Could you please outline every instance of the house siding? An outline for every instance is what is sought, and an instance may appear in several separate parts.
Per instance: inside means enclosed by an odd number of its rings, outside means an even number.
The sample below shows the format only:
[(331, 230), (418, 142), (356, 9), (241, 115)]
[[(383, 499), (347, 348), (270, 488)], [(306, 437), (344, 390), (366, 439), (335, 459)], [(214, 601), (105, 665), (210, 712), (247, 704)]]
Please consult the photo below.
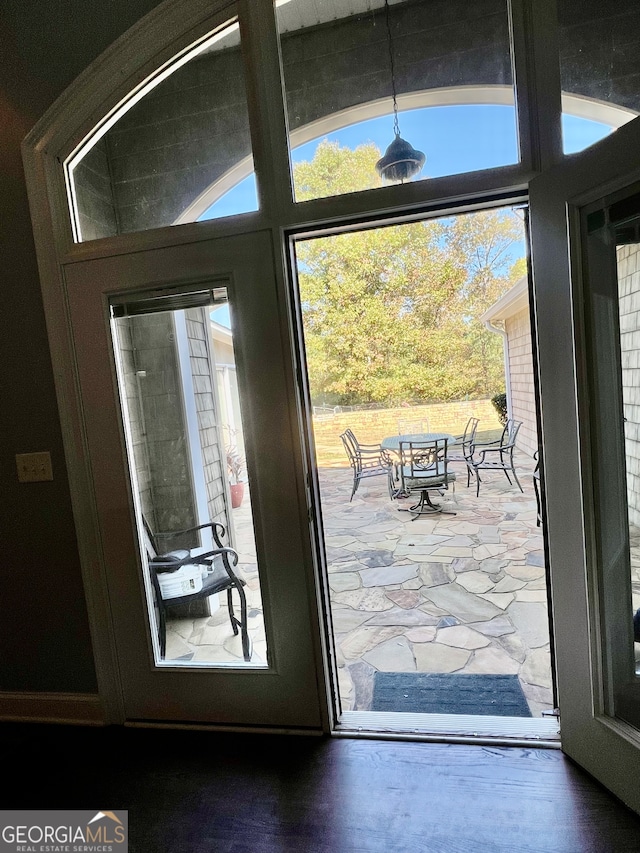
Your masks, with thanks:
[(627, 492), (630, 523), (640, 526), (640, 273), (640, 246), (631, 244), (619, 247), (617, 252), (619, 307), (623, 397), (623, 405), (625, 421), (625, 446), (627, 470)]
[(526, 307), (517, 313), (505, 319), (505, 330), (508, 336), (511, 400), (511, 414), (514, 419), (522, 422), (518, 437), (517, 447), (532, 456), (538, 448), (538, 440), (535, 395), (533, 376), (532, 344), (529, 309)]
[(225, 459), (221, 451), (217, 414), (219, 407), (216, 403), (216, 393), (211, 373), (215, 368), (210, 361), (210, 350), (207, 339), (208, 331), (206, 310), (198, 308), (185, 311), (191, 369), (196, 407), (198, 428), (203, 464), (209, 514), (210, 520), (222, 523), (228, 528), (229, 524), (226, 501), (225, 476)]

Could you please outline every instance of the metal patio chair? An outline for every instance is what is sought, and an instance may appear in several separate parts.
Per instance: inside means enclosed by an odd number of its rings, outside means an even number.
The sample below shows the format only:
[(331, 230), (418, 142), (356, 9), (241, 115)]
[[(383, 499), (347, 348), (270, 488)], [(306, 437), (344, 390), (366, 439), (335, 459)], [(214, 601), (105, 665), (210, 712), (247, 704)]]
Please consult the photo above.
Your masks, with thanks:
[(418, 492), (420, 496), (417, 503), (407, 508), (399, 507), (399, 510), (414, 513), (413, 520), (424, 514), (444, 513), (455, 514), (455, 512), (444, 510), (441, 504), (433, 504), (429, 493), (434, 491), (441, 495), (449, 488), (449, 484), (455, 482), (456, 474), (448, 469), (449, 461), (447, 457), (448, 439), (438, 439), (427, 442), (400, 442), (399, 461), (398, 467), (400, 478), (400, 485), (393, 496), (397, 499), (409, 497)]
[(500, 440), (494, 445), (473, 445), (471, 457), (466, 461), (469, 473), (473, 472), (476, 478), (476, 496), (478, 496), (481, 480), (479, 470), (503, 470), (511, 486), (510, 471), (521, 492), (524, 492), (514, 469), (513, 454), (518, 432), (523, 423), (509, 418), (504, 428)]
[[(153, 533), (144, 518), (149, 571), (155, 593), (158, 618), (160, 653), (163, 660), (166, 652), (166, 613), (169, 608), (181, 605), (189, 605), (217, 593), (226, 591), (229, 617), (234, 636), (241, 632), (242, 649), (244, 660), (249, 662), (252, 652), (247, 625), (247, 604), (244, 589), (245, 581), (237, 576), (234, 569), (238, 562), (238, 554), (234, 549), (224, 546), (223, 539), (227, 532), (221, 523), (211, 522), (184, 530), (167, 533)], [(199, 553), (197, 549), (186, 549), (166, 550), (166, 543), (190, 533), (195, 533), (209, 527), (217, 548)], [(160, 577), (166, 580), (168, 574), (174, 574), (184, 567), (193, 567), (192, 578), (184, 583), (187, 589), (192, 582), (194, 589), (172, 597), (166, 597)], [(234, 589), (238, 595), (240, 603), (240, 617), (235, 616), (233, 601)]]
[(351, 501), (359, 486), (361, 480), (370, 477), (382, 475), (388, 476), (393, 464), (390, 455), (378, 444), (361, 444), (356, 438), (352, 430), (348, 429), (340, 435), (353, 472), (353, 486), (350, 501)]
[(479, 419), (475, 417), (469, 417), (463, 434), (460, 438), (460, 444), (455, 445), (461, 447), (461, 452), (455, 452), (448, 455), (449, 464), (454, 463), (464, 463), (467, 471), (467, 488), (470, 484), (470, 471), (468, 463), (471, 459), (473, 455), (473, 451)]
[(537, 526), (541, 526), (542, 521), (541, 502), (541, 488), (539, 452), (537, 450), (533, 456), (536, 463), (532, 476), (534, 490), (536, 501), (537, 518), (536, 522)]

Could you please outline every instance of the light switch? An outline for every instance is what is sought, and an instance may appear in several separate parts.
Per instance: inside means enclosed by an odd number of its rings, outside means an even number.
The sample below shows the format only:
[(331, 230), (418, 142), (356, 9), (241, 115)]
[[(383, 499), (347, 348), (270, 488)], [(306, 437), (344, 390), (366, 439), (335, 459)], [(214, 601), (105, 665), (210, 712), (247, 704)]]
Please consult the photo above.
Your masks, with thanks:
[(50, 454), (48, 451), (40, 452), (20, 454), (16, 454), (16, 461), (18, 477), (19, 482), (36, 482), (53, 480), (53, 474)]

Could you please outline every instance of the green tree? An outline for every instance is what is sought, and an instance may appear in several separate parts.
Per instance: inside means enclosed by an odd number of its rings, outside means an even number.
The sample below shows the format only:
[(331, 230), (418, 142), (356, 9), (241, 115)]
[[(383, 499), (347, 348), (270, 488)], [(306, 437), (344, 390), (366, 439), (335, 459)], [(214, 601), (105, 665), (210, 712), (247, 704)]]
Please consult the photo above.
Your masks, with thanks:
[[(513, 282), (512, 245), (523, 237), (521, 222), (510, 211), (485, 211), (478, 213), (348, 233), (298, 242), (297, 255), (308, 367), (313, 400), (341, 404), (421, 402), (492, 395), (503, 386), (501, 339), (479, 323), (478, 318)], [(294, 166), (298, 198), (323, 196), (369, 188), (378, 184), (374, 164), (381, 154), (374, 145), (361, 146), (353, 151), (325, 141), (319, 145), (314, 160)]]

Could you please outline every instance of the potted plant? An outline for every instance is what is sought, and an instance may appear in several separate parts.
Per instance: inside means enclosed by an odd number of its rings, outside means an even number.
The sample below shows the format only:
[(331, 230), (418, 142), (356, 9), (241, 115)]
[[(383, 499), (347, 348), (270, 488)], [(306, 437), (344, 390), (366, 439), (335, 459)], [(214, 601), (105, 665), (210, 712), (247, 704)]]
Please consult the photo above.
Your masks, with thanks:
[(227, 448), (227, 467), (228, 467), (232, 508), (237, 508), (241, 506), (244, 495), (244, 483), (241, 479), (245, 470), (245, 461), (235, 446), (232, 445)]

